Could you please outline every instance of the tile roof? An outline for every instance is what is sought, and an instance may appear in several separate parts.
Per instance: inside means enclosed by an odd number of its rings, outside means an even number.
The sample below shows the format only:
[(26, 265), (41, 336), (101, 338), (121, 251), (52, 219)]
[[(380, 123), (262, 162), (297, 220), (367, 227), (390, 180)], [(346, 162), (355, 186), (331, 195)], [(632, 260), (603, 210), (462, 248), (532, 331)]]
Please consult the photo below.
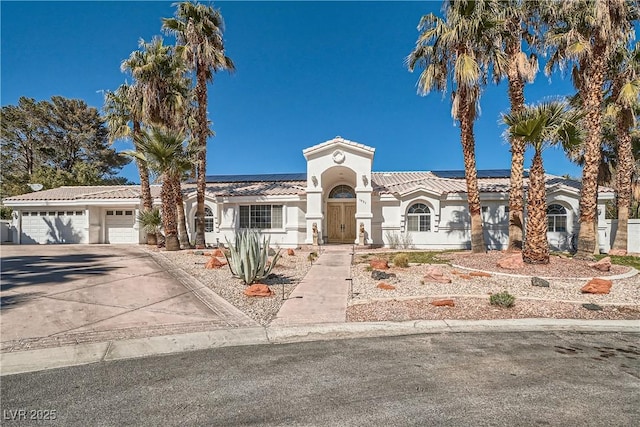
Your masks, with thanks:
[(363, 144), (352, 141), (345, 139), (340, 136), (336, 136), (335, 138), (302, 150), (304, 155), (308, 153), (320, 150), (325, 147), (340, 143), (349, 146), (363, 150), (368, 151), (372, 153), (375, 152), (375, 148), (367, 146)]
[[(275, 180), (269, 180), (265, 178), (275, 175), (252, 175), (228, 176), (221, 181), (207, 183), (207, 194), (211, 197), (304, 195), (306, 187), (306, 174), (279, 174)], [(466, 182), (464, 178), (437, 177), (436, 172), (373, 172), (371, 182), (375, 194), (405, 194), (420, 190), (431, 192), (440, 195), (466, 192)], [(68, 201), (91, 200), (135, 200), (140, 198), (140, 185), (129, 185), (127, 186), (65, 186), (53, 189), (29, 193), (5, 199), (5, 203), (16, 201)], [(502, 177), (479, 178), (478, 183), (480, 192), (508, 193), (509, 189), (509, 176), (502, 173)], [(546, 180), (548, 188), (565, 188), (576, 191), (581, 189), (580, 182), (548, 174)], [(196, 183), (186, 183), (182, 185), (183, 192), (187, 197), (196, 193)], [(152, 195), (155, 199), (160, 197), (160, 185), (151, 185)], [(613, 189), (606, 187), (599, 187), (599, 193), (614, 193)], [(524, 178), (525, 190), (529, 179)]]

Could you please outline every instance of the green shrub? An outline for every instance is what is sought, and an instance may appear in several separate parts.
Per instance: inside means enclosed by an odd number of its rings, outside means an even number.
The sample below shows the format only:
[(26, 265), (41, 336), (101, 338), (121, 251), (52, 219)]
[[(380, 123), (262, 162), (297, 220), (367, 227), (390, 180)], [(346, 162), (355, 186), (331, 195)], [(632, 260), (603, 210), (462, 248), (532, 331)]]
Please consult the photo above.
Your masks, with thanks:
[(393, 259), (393, 262), (394, 266), (398, 267), (405, 268), (409, 266), (409, 259), (408, 255), (403, 253), (398, 253), (400, 254), (395, 255)]
[(506, 291), (504, 291), (499, 293), (490, 295), (490, 301), (491, 305), (497, 305), (506, 308), (512, 307), (515, 301), (515, 297), (510, 294)]
[(309, 252), (308, 258), (307, 256), (308, 261), (312, 262), (316, 260), (318, 257), (318, 256), (317, 252), (311, 252), (310, 254)]

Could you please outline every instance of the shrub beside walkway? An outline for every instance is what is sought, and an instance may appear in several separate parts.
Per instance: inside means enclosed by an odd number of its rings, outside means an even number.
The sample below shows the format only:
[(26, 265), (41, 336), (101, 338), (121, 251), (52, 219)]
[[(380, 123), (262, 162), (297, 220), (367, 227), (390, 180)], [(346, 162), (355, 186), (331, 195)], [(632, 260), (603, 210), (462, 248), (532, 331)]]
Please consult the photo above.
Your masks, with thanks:
[(344, 245), (336, 246), (323, 246), (323, 252), (282, 306), (275, 319), (271, 322), (271, 326), (285, 326), (345, 322), (349, 288), (349, 283), (346, 279), (350, 278), (350, 271), (352, 247)]

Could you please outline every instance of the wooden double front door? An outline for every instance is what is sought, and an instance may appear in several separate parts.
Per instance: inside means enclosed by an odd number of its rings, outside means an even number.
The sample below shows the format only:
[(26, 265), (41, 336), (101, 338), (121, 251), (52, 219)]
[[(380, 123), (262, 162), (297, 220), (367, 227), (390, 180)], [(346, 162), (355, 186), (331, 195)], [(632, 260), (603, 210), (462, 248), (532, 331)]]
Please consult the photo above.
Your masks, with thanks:
[(356, 211), (356, 207), (355, 203), (328, 203), (327, 209), (328, 211), (327, 221), (328, 231), (328, 243), (354, 243), (356, 236), (356, 222), (355, 217)]

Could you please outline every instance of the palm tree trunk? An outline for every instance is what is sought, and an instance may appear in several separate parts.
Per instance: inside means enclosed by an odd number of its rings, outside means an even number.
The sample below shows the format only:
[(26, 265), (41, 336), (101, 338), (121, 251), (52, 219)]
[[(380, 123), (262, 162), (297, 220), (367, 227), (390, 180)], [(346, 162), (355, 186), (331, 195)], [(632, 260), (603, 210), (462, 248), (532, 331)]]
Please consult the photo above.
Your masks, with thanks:
[(482, 253), (486, 251), (483, 233), (481, 210), (478, 187), (475, 154), (475, 143), (473, 131), (472, 107), (470, 103), (475, 102), (469, 98), (466, 88), (460, 88), (460, 109), (459, 117), (461, 128), (461, 138), (466, 178), (468, 202), (471, 224), (471, 249), (473, 253)]
[(196, 72), (197, 81), (196, 86), (196, 93), (198, 104), (198, 145), (203, 148), (197, 155), (197, 183), (196, 206), (196, 228), (195, 245), (197, 249), (201, 249), (205, 247), (204, 218), (204, 198), (206, 187), (206, 147), (208, 131), (207, 108), (207, 90), (206, 67), (198, 64)]
[(616, 127), (616, 131), (618, 143), (617, 147), (618, 167), (616, 178), (618, 224), (616, 233), (612, 248), (613, 250), (626, 253), (628, 242), (628, 229), (629, 211), (631, 203), (631, 192), (634, 163), (631, 138), (629, 131), (629, 127), (626, 118), (630, 112), (624, 110), (618, 113)]
[[(523, 197), (523, 180), (524, 164), (525, 144), (524, 139), (512, 137), (510, 141), (511, 147), (511, 165), (510, 182), (509, 205), (509, 234), (508, 251), (522, 251), (524, 206)], [(517, 46), (510, 46), (507, 50), (509, 53), (509, 61), (507, 70), (508, 86), (508, 90), (512, 114), (520, 112), (524, 109), (524, 84), (518, 73), (517, 65), (518, 55), (520, 51), (520, 45), (518, 42)]]
[(601, 111), (603, 96), (603, 86), (606, 66), (606, 48), (603, 42), (599, 40), (595, 43), (591, 60), (586, 64), (585, 77), (581, 92), (583, 107), (586, 113), (585, 120), (585, 125), (587, 129), (587, 135), (585, 143), (584, 163), (582, 179), (582, 189), (580, 203), (580, 228), (578, 238), (578, 248), (576, 257), (582, 259), (593, 259), (596, 243), (595, 234), (599, 167), (601, 158)]
[(162, 203), (162, 211), (163, 227), (165, 232), (166, 246), (166, 251), (175, 251), (180, 250), (180, 246), (177, 232), (176, 213), (175, 192), (173, 188), (173, 181), (171, 177), (166, 175), (163, 176), (161, 193)]
[(186, 225), (186, 218), (183, 198), (180, 181), (177, 177), (174, 182), (175, 197), (176, 203), (177, 220), (178, 226), (178, 232), (181, 249), (188, 249), (190, 246), (190, 242), (188, 233)]
[(527, 202), (527, 225), (523, 253), (523, 261), (530, 264), (549, 264), (549, 249), (547, 235), (548, 228), (547, 219), (547, 215), (545, 177), (541, 153), (539, 149), (536, 149), (533, 159), (529, 177), (529, 184)]
[[(138, 168), (140, 178), (141, 194), (142, 203), (144, 211), (150, 211), (153, 207), (153, 202), (150, 187), (148, 166), (145, 161), (136, 158), (136, 164)], [(134, 144), (141, 131), (140, 121), (134, 120), (133, 123), (133, 130), (134, 136), (133, 138)], [(157, 235), (154, 233), (147, 233), (147, 244), (155, 246), (157, 245)]]

